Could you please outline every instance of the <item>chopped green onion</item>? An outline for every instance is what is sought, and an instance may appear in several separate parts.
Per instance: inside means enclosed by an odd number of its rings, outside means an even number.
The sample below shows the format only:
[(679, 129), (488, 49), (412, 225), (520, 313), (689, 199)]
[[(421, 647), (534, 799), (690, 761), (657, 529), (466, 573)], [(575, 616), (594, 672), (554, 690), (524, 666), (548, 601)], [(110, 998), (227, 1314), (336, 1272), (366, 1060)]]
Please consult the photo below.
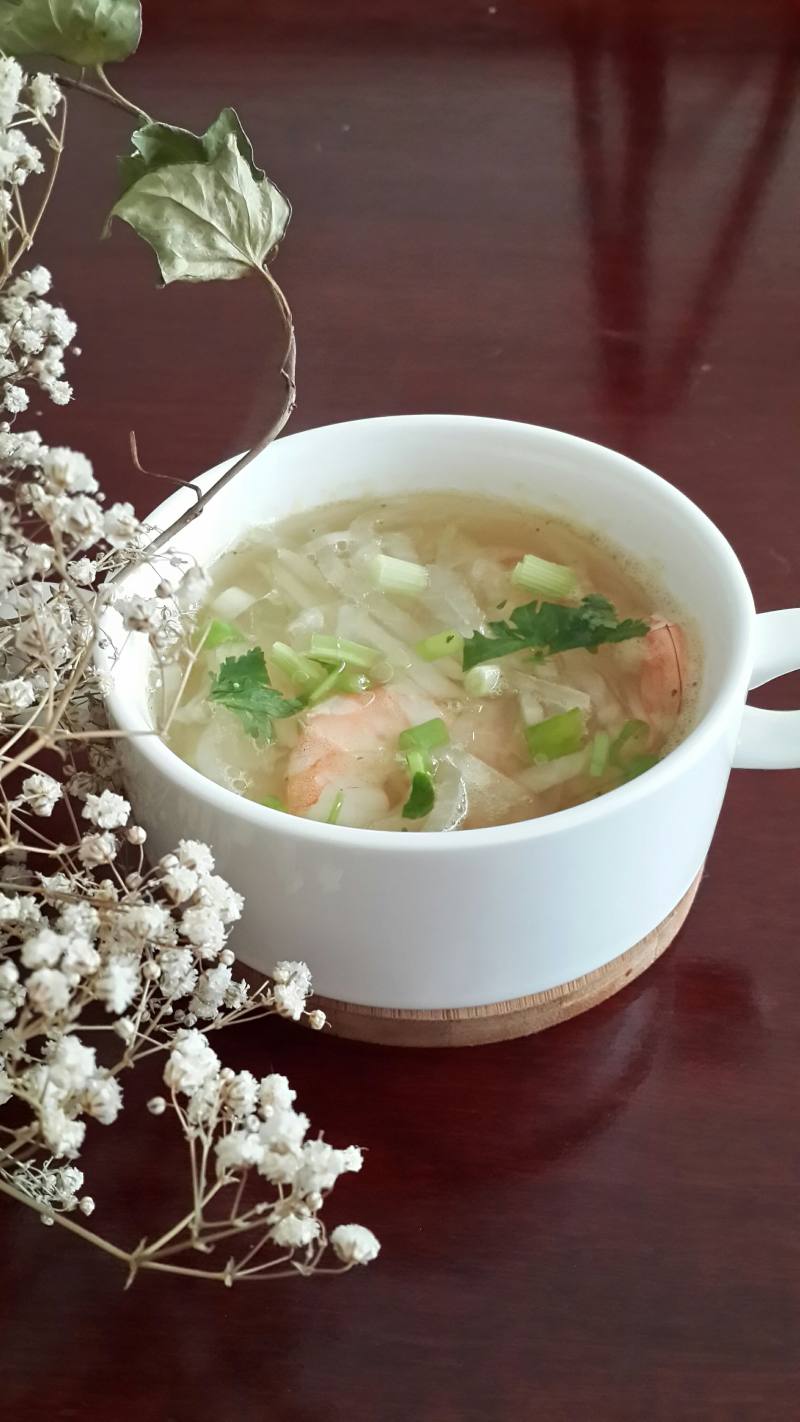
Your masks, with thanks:
[(278, 641), (273, 644), (270, 655), (272, 661), (292, 682), (298, 690), (307, 692), (316, 688), (327, 674), (321, 666), (293, 649), (285, 643)]
[(583, 744), (584, 734), (583, 715), (579, 708), (574, 708), (566, 712), (558, 714), (536, 724), (525, 727), (525, 735), (530, 755), (533, 761), (550, 761), (578, 751)]
[(370, 574), (375, 586), (384, 592), (414, 594), (424, 591), (428, 585), (429, 577), (427, 568), (420, 564), (378, 553), (370, 562)]
[(624, 767), (623, 779), (627, 782), (635, 778), (649, 770), (659, 763), (660, 757), (654, 754), (642, 754), (631, 757), (626, 763)]
[[(398, 741), (399, 748), (403, 751), (411, 753), (418, 752), (425, 754), (436, 747), (448, 744), (450, 735), (444, 722), (441, 718), (434, 718), (428, 721), (407, 729), (400, 734)], [(410, 767), (410, 754), (408, 758)]]
[(205, 652), (213, 650), (219, 646), (228, 643), (245, 642), (248, 638), (234, 624), (216, 618), (211, 620), (205, 633), (201, 638), (200, 649)]
[(372, 683), (369, 677), (364, 673), (346, 667), (338, 676), (334, 690), (346, 693), (357, 694), (362, 693), (368, 689)]
[(380, 658), (380, 652), (374, 648), (339, 637), (314, 633), (311, 639), (310, 656), (317, 661), (329, 664), (338, 664), (343, 661), (347, 666), (368, 669)]
[(343, 790), (339, 788), (332, 802), (330, 809), (325, 822), (332, 825), (337, 823), (342, 809), (344, 794)]
[(595, 778), (602, 776), (607, 767), (611, 742), (610, 735), (606, 732), (600, 731), (595, 734), (591, 746), (589, 762), (589, 775)]
[(611, 745), (610, 750), (610, 761), (618, 767), (625, 768), (634, 757), (642, 753), (650, 736), (650, 728), (646, 722), (641, 720), (628, 720)]
[(416, 644), (414, 649), (418, 656), (427, 661), (433, 661), (451, 655), (460, 658), (463, 652), (464, 641), (462, 636), (453, 630), (447, 630), (433, 635)]
[(435, 791), (432, 773), (427, 766), (425, 758), (421, 750), (409, 750), (407, 757), (407, 761), (411, 782), (410, 792), (402, 811), (403, 818), (414, 819), (421, 818), (430, 813), (435, 802)]
[(340, 677), (346, 670), (346, 664), (342, 661), (330, 671), (318, 685), (312, 690), (307, 699), (307, 704), (312, 707), (330, 695), (334, 694), (341, 689), (340, 682)]
[(473, 667), (464, 675), (464, 688), (469, 696), (478, 698), (501, 695), (503, 688), (503, 678), (501, 670), (498, 666), (490, 663), (483, 663)]
[(574, 595), (577, 589), (577, 578), (574, 570), (566, 566), (551, 562), (527, 553), (515, 567), (511, 575), (511, 580), (514, 584), (542, 597), (565, 598)]
[(288, 813), (287, 807), (278, 797), (270, 796), (265, 796), (258, 802), (264, 806), (280, 812)]

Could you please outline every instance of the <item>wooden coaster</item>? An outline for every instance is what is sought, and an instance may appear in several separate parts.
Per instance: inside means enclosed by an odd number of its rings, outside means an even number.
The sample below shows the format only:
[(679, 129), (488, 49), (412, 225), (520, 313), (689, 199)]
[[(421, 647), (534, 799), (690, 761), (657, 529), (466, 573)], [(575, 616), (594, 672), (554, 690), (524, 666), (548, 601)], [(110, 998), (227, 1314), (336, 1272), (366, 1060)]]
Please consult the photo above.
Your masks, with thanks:
[(542, 1031), (590, 1009), (629, 985), (667, 949), (682, 927), (696, 895), (702, 875), (702, 868), (685, 895), (671, 912), (651, 933), (607, 964), (583, 976), (540, 993), (486, 1005), (454, 1009), (420, 1010), (374, 1008), (322, 997), (314, 998), (314, 1005), (324, 1009), (334, 1035), (353, 1040), (402, 1047), (438, 1047), (469, 1046), (502, 1041)]

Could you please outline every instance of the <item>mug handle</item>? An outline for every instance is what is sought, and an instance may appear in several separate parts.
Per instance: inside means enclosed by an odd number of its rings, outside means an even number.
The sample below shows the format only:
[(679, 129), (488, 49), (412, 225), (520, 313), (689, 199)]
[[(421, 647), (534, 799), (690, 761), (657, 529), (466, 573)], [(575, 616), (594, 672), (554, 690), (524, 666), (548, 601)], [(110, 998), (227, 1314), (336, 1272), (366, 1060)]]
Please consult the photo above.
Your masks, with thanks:
[[(775, 711), (746, 705), (733, 763), (735, 768), (770, 769), (800, 768), (800, 710)], [(777, 677), (800, 669), (800, 608), (763, 613), (756, 617), (754, 666), (749, 685), (752, 690)]]

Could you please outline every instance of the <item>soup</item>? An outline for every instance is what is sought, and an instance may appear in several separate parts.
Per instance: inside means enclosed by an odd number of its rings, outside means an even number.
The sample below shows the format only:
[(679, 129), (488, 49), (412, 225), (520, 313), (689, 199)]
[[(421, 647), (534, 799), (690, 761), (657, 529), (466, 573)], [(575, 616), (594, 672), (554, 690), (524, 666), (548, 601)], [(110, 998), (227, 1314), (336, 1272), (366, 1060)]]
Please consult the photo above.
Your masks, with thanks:
[(685, 622), (665, 594), (625, 557), (593, 535), (547, 514), (453, 492), (333, 505), (262, 528), (217, 562), (200, 624), (200, 650), (168, 733), (171, 748), (198, 771), (233, 792), (280, 811), (335, 825), (413, 832), (462, 830), (530, 819), (580, 804), (646, 773), (678, 741), (689, 720), (698, 659)]

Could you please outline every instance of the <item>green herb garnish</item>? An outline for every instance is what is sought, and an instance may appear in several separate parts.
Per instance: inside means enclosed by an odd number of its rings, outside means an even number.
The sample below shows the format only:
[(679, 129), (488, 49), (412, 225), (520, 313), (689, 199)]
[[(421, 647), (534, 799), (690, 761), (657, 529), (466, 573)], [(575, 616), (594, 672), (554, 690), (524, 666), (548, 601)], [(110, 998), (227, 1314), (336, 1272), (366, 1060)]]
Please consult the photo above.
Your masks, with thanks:
[(405, 752), (417, 750), (424, 753), (449, 743), (449, 733), (445, 724), (441, 718), (435, 718), (408, 729), (399, 734), (398, 743), (399, 749)]
[(216, 618), (211, 620), (200, 640), (200, 647), (203, 652), (208, 652), (226, 643), (247, 642), (247, 636), (237, 627), (232, 623)]
[(573, 708), (525, 728), (525, 736), (531, 759), (535, 761), (551, 761), (576, 752), (581, 749), (584, 739), (584, 722), (582, 713), (579, 708)]
[(508, 621), (489, 622), (490, 635), (476, 631), (464, 644), (462, 665), (465, 672), (480, 663), (526, 649), (530, 649), (551, 654), (579, 648), (593, 649), (605, 643), (616, 643), (636, 637), (644, 637), (650, 630), (645, 622), (633, 619), (618, 620), (613, 605), (603, 596), (591, 593), (576, 607), (537, 601), (519, 606), (512, 612)]
[(435, 801), (433, 770), (429, 755), (424, 750), (414, 747), (407, 751), (406, 760), (411, 781), (410, 792), (402, 811), (403, 818), (414, 819), (422, 818), (431, 812)]
[(654, 754), (642, 754), (631, 757), (624, 765), (623, 778), (625, 782), (632, 780), (649, 770), (659, 763), (660, 757)]
[(403, 818), (412, 819), (422, 818), (428, 815), (433, 808), (435, 801), (435, 793), (433, 779), (431, 773), (425, 770), (416, 772), (413, 776), (409, 796), (403, 807), (402, 814)]
[(248, 734), (258, 743), (267, 745), (272, 739), (272, 720), (291, 716), (303, 708), (303, 701), (289, 700), (271, 686), (262, 649), (257, 647), (240, 656), (226, 658), (212, 682), (209, 694), (210, 700), (227, 708), (239, 718)]
[(343, 804), (344, 794), (343, 790), (339, 788), (333, 800), (328, 814), (326, 818), (326, 823), (334, 825), (338, 823), (339, 818)]

